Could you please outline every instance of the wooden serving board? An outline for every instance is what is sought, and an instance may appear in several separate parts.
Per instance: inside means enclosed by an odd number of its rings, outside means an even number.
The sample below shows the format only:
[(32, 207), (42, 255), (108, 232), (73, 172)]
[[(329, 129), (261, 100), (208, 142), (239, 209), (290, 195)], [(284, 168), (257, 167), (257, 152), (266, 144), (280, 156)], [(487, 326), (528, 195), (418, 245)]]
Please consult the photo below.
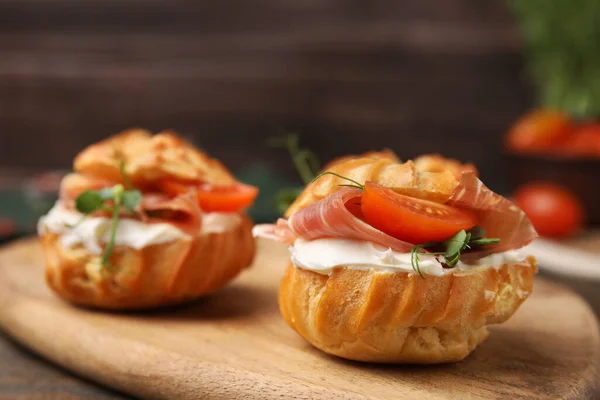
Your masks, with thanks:
[(493, 328), (491, 336), (465, 361), (449, 365), (427, 366), (379, 366), (342, 360), (325, 354), (312, 347), (285, 325), (279, 315), (276, 297), (278, 283), (288, 256), (285, 247), (260, 242), (259, 255), (254, 266), (228, 287), (217, 294), (190, 305), (153, 312), (109, 314), (72, 307), (53, 296), (43, 283), (43, 259), (36, 240), (25, 240), (0, 250), (0, 327), (30, 348), (47, 358), (80, 375), (131, 394), (146, 398), (177, 399), (222, 398), (266, 399), (401, 398), (408, 399), (469, 398), (532, 398), (590, 398), (595, 395), (598, 378), (599, 334), (596, 320), (586, 302), (566, 288), (538, 278), (532, 296), (508, 323)]

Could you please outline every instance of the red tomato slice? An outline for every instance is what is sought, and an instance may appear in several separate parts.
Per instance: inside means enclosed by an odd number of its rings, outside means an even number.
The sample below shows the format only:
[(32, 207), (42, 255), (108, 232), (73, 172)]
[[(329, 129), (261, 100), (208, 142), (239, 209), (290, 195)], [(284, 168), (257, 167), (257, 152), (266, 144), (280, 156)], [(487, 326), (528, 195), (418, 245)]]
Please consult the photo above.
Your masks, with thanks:
[(364, 219), (364, 217), (361, 208), (361, 197), (355, 197), (345, 203), (345, 207), (356, 217), (360, 219)]
[(462, 229), (467, 230), (475, 226), (477, 222), (477, 217), (474, 213), (464, 210), (429, 201), (414, 198), (402, 195), (373, 182), (366, 182), (361, 202), (361, 208), (366, 222), (389, 235), (401, 240), (415, 244), (420, 244), (433, 241), (438, 242), (449, 238)]
[(160, 189), (168, 194), (174, 196), (186, 193), (193, 187), (197, 190), (198, 203), (203, 211), (212, 212), (237, 212), (251, 205), (258, 194), (258, 188), (253, 186), (240, 183), (233, 186), (218, 186), (207, 184), (194, 185), (170, 181), (163, 181), (159, 183)]

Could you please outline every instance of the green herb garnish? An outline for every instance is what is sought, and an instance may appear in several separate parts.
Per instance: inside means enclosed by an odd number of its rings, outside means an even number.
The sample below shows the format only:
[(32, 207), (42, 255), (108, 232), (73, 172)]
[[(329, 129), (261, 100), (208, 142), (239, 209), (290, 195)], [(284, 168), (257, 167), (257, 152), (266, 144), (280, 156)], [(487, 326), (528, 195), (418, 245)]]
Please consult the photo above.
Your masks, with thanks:
[(104, 204), (105, 200), (101, 194), (97, 191), (86, 190), (77, 197), (75, 202), (75, 206), (78, 211), (84, 214), (89, 214), (101, 208)]
[(307, 185), (314, 177), (320, 169), (320, 162), (315, 153), (305, 148), (300, 148), (299, 141), (299, 135), (295, 133), (288, 133), (280, 137), (276, 137), (268, 139), (268, 144), (273, 147), (283, 148), (287, 149), (298, 172), (305, 185)]
[(122, 185), (117, 185), (113, 187), (113, 200), (112, 221), (110, 234), (109, 241), (105, 249), (102, 259), (101, 264), (110, 268), (112, 268), (109, 259), (113, 249), (117, 231), (120, 220), (119, 216), (120, 212), (120, 208), (124, 193), (124, 189)]
[[(295, 133), (288, 133), (282, 136), (270, 138), (267, 145), (286, 149), (289, 153), (295, 166), (297, 171), (305, 185), (311, 182), (320, 169), (320, 163), (315, 153), (305, 148), (301, 148), (299, 144), (299, 136)], [(275, 198), (275, 207), (282, 215), (296, 199), (302, 191), (302, 188), (286, 188), (278, 192)]]
[[(486, 234), (482, 228), (476, 226), (468, 231), (462, 230), (458, 232), (450, 238), (442, 242), (431, 242), (414, 246), (411, 250), (411, 263), (414, 270), (418, 272), (420, 276), (424, 279), (419, 267), (419, 254), (436, 255), (444, 255), (445, 264), (451, 267), (455, 266), (459, 262), (461, 254), (465, 250), (499, 243), (501, 239), (495, 238), (484, 238), (480, 236)], [(418, 253), (422, 249), (428, 248), (443, 250), (444, 251), (425, 253)]]
[(111, 222), (111, 227), (109, 239), (101, 260), (102, 267), (112, 268), (109, 261), (115, 242), (116, 235), (120, 221), (120, 215), (122, 211), (137, 214), (137, 208), (141, 202), (142, 198), (142, 193), (138, 190), (134, 189), (129, 179), (125, 173), (124, 163), (121, 159), (120, 166), (121, 173), (126, 186), (130, 187), (126, 191), (123, 185), (118, 184), (110, 188), (105, 188), (98, 190), (86, 190), (77, 197), (75, 201), (75, 209), (85, 215), (80, 219), (75, 226), (82, 222), (86, 217), (95, 212), (100, 211), (107, 211), (112, 213)]
[(345, 180), (351, 182), (351, 184), (339, 184), (338, 186), (348, 187), (352, 187), (357, 188), (361, 190), (364, 190), (364, 185), (363, 185), (356, 181), (352, 179), (330, 171), (326, 171), (316, 176), (310, 183), (314, 182), (322, 177), (326, 175), (332, 175)]
[(110, 267), (109, 260), (114, 245), (116, 234), (119, 224), (121, 211), (124, 211), (136, 214), (136, 207), (140, 204), (142, 197), (141, 191), (135, 190), (125, 190), (123, 186), (119, 184), (110, 188), (106, 188), (96, 191), (87, 190), (78, 196), (75, 203), (77, 211), (83, 214), (82, 220), (91, 214), (97, 211), (110, 211), (112, 214), (112, 220), (109, 240), (105, 249), (101, 262), (103, 266)]

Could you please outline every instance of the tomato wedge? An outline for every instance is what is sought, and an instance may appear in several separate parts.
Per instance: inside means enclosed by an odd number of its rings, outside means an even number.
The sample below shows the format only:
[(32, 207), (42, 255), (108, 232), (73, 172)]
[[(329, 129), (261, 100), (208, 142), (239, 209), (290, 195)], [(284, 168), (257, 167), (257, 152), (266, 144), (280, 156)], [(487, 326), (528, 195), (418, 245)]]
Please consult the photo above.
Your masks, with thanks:
[(449, 238), (462, 229), (467, 230), (475, 226), (477, 222), (477, 216), (472, 212), (429, 201), (414, 198), (402, 195), (373, 182), (367, 182), (364, 187), (364, 191), (361, 201), (361, 208), (366, 222), (385, 233), (398, 239), (415, 244), (420, 244), (428, 242), (439, 242)]
[(186, 193), (193, 188), (197, 191), (198, 204), (203, 211), (210, 212), (237, 212), (251, 205), (258, 194), (258, 188), (253, 186), (241, 183), (231, 186), (219, 186), (207, 184), (188, 184), (166, 180), (159, 183), (160, 189), (170, 195), (174, 196)]

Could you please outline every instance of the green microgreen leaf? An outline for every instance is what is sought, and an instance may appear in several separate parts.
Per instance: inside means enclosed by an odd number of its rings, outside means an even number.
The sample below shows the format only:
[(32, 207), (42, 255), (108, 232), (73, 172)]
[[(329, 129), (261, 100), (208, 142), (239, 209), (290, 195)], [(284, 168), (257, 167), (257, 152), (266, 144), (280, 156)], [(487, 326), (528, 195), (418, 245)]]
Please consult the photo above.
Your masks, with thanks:
[(126, 190), (123, 192), (122, 201), (123, 206), (129, 211), (135, 213), (137, 206), (141, 203), (142, 197), (142, 193), (138, 190)]
[(460, 260), (461, 253), (474, 247), (479, 247), (499, 243), (500, 239), (494, 238), (474, 238), (474, 234), (481, 235), (486, 232), (480, 228), (474, 232), (474, 228), (468, 231), (461, 230), (450, 238), (443, 242), (430, 242), (414, 246), (411, 250), (411, 263), (414, 270), (425, 280), (424, 276), (421, 272), (419, 264), (419, 258), (420, 250), (424, 248), (432, 248), (435, 250), (442, 248), (444, 252), (428, 252), (427, 255), (444, 256), (444, 262), (447, 266), (452, 267), (456, 266)]
[[(422, 279), (426, 279), (425, 278), (420, 269), (419, 261), (419, 251), (424, 248), (433, 247), (439, 243), (433, 242), (428, 242), (418, 245), (414, 246), (411, 250), (411, 264), (413, 268), (419, 275)], [(439, 255), (444, 253), (426, 253), (429, 255)]]
[(119, 159), (119, 168), (127, 190), (125, 190), (124, 186), (119, 184), (109, 188), (105, 188), (95, 191), (87, 190), (78, 196), (75, 202), (77, 210), (85, 215), (72, 227), (76, 226), (80, 223), (90, 214), (96, 211), (106, 211), (112, 214), (111, 220), (112, 220), (108, 243), (104, 251), (101, 261), (102, 266), (112, 268), (109, 261), (113, 249), (115, 244), (116, 236), (120, 220), (120, 215), (122, 208), (134, 214), (142, 199), (142, 193), (134, 188), (130, 180), (125, 171), (125, 163), (123, 158)]
[(470, 231), (472, 240), (483, 238), (485, 236), (486, 230), (478, 226), (476, 226), (472, 228), (468, 231), (469, 233)]
[(470, 241), (469, 245), (473, 247), (478, 247), (490, 245), (497, 244), (500, 242), (500, 238), (480, 238), (482, 239), (478, 239), (472, 240)]
[(472, 236), (470, 232), (466, 232), (467, 237), (466, 235), (465, 241), (460, 251), (461, 252), (466, 249), (471, 247), (469, 245)]
[(457, 253), (453, 256), (449, 257), (445, 257), (445, 264), (451, 267), (456, 266), (456, 265), (460, 259), (460, 253), (461, 252)]
[(101, 196), (103, 200), (113, 200), (114, 196), (113, 189), (112, 187), (110, 188), (104, 188), (97, 191), (97, 193)]
[(450, 238), (443, 242), (443, 245), (445, 249), (445, 258), (453, 258), (463, 250), (465, 246), (468, 242), (469, 235), (463, 230), (461, 230), (454, 235)]
[(117, 185), (113, 187), (114, 200), (112, 212), (112, 220), (111, 229), (110, 233), (109, 240), (105, 249), (101, 262), (103, 266), (112, 267), (109, 262), (110, 256), (115, 243), (116, 235), (120, 220), (119, 216), (120, 212), (120, 207), (122, 203), (124, 193), (124, 189), (122, 185)]
[(104, 204), (104, 200), (101, 194), (96, 191), (86, 190), (77, 197), (75, 201), (75, 206), (78, 211), (84, 214), (89, 214), (94, 212), (101, 208)]
[(418, 245), (414, 246), (411, 250), (411, 264), (413, 268), (419, 275), (422, 279), (426, 279), (425, 278), (420, 269), (419, 262), (419, 250), (423, 247)]

